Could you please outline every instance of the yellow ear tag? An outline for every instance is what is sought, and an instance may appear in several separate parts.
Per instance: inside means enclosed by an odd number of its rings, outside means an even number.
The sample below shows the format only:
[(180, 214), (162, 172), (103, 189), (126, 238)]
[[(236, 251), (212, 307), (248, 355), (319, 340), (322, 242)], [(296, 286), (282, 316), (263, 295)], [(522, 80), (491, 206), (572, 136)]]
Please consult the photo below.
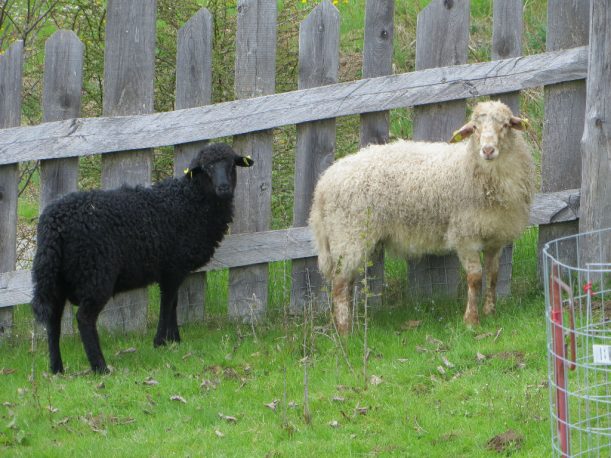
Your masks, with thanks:
[(462, 135), (461, 135), (460, 131), (455, 131), (453, 134), (452, 138), (450, 139), (450, 143), (459, 142), (463, 139)]
[(521, 124), (523, 129), (525, 130), (529, 128), (529, 120), (527, 118), (523, 118)]
[(248, 155), (243, 158), (243, 161), (246, 166), (250, 166), (252, 162), (252, 159), (250, 155)]
[(192, 179), (192, 172), (189, 168), (185, 168), (187, 169), (184, 169), (184, 174), (186, 175), (188, 174), (190, 179), (191, 177)]

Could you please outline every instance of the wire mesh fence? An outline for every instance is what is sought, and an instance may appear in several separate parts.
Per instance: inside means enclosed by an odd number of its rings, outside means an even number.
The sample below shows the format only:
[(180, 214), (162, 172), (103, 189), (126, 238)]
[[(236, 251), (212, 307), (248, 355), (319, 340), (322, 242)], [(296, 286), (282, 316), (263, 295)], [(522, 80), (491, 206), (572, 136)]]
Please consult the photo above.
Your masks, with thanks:
[(544, 261), (544, 283), (546, 306), (548, 368), (552, 446), (554, 456), (611, 456), (611, 228), (558, 239), (549, 243), (543, 249)]

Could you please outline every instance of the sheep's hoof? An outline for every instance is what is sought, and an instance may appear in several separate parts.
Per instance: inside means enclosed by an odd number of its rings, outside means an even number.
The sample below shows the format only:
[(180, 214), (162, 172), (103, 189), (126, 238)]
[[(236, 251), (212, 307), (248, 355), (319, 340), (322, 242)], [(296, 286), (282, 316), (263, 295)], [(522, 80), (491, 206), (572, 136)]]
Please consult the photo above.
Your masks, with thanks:
[(463, 320), (465, 325), (470, 328), (473, 327), (477, 326), (480, 324), (478, 315), (470, 314), (468, 316), (466, 313)]
[(165, 338), (161, 338), (156, 336), (153, 341), (154, 347), (155, 348), (159, 347), (160, 346), (164, 346), (168, 343), (167, 342)]
[(96, 374), (102, 375), (107, 374), (111, 373), (110, 372), (109, 368), (104, 364), (105, 365), (100, 365), (92, 366), (92, 371)]
[(61, 361), (59, 364), (52, 364), (50, 368), (51, 373), (53, 374), (64, 373), (63, 363), (62, 365)]
[(156, 336), (154, 339), (153, 343), (155, 348), (166, 345), (173, 342), (180, 343), (181, 339), (180, 340), (180, 336), (177, 332), (176, 334), (168, 335), (165, 337), (160, 337)]

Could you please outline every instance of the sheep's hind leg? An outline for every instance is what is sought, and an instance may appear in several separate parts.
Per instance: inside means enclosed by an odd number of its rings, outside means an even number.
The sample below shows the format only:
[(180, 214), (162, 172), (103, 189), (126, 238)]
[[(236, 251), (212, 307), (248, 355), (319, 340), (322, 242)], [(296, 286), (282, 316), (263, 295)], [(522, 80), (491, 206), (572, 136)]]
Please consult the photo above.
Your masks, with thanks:
[(61, 322), (65, 300), (61, 299), (57, 303), (53, 304), (53, 307), (51, 315), (47, 324), (47, 332), (49, 353), (50, 365), (50, 371), (55, 374), (64, 372), (59, 343), (61, 334)]
[(499, 264), (502, 248), (500, 249), (492, 249), (484, 251), (484, 260), (486, 272), (486, 287), (485, 300), (483, 308), (484, 314), (488, 315), (495, 312), (496, 292), (496, 287), (499, 268)]
[(343, 278), (333, 278), (333, 312), (335, 324), (340, 335), (346, 335), (349, 333), (351, 321), (351, 282)]
[(479, 325), (478, 302), (478, 294), (481, 289), (482, 277), (482, 270), (478, 252), (471, 252), (473, 253), (463, 254), (459, 253), (460, 261), (467, 272), (468, 294), (468, 300), (463, 320), (466, 325), (470, 326)]
[(161, 293), (160, 313), (159, 318), (157, 332), (153, 342), (155, 347), (164, 345), (168, 342), (180, 342), (180, 336), (177, 321), (177, 310), (178, 287), (172, 286), (160, 285)]
[(91, 366), (92, 371), (96, 373), (109, 373), (101, 348), (98, 334), (96, 326), (98, 317), (104, 305), (85, 301), (79, 304), (79, 309), (77, 313), (77, 318), (78, 326), (85, 351)]

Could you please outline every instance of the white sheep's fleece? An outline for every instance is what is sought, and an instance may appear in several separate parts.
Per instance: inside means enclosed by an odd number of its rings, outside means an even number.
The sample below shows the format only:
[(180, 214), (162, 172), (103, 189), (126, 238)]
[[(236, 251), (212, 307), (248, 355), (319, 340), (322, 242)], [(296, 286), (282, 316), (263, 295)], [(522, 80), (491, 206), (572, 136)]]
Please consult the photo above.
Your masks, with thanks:
[[(479, 143), (475, 135), (458, 144), (417, 142), (400, 140), (386, 145), (371, 145), (352, 155), (336, 161), (321, 177), (316, 188), (309, 222), (314, 234), (319, 254), (319, 268), (328, 279), (336, 272), (345, 278), (352, 278), (379, 242), (399, 254), (415, 257), (461, 250), (461, 246), (473, 248), (500, 247), (518, 237), (527, 225), (530, 205), (534, 190), (534, 169), (532, 157), (520, 131), (504, 128), (499, 138), (499, 157), (488, 162), (479, 156)], [(478, 104), (472, 119), (482, 110), (499, 109), (507, 117), (507, 107), (496, 101)]]

